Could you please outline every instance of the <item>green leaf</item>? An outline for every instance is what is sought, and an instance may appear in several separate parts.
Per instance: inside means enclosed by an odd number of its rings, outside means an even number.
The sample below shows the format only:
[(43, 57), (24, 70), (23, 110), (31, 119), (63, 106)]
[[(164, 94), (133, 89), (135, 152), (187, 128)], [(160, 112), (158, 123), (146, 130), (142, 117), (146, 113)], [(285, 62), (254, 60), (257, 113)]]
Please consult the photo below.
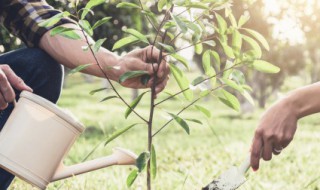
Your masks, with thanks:
[(44, 21), (40, 23), (39, 24), (40, 27), (50, 27), (56, 24), (60, 21), (62, 17), (59, 18), (55, 17), (57, 18), (52, 18)]
[(171, 39), (169, 40), (173, 40), (175, 37), (173, 33), (167, 32), (166, 35)]
[(197, 105), (195, 105), (195, 108), (201, 112), (207, 117), (210, 118), (211, 116), (211, 112), (207, 109), (201, 106)]
[(171, 113), (167, 113), (181, 126), (187, 133), (188, 134), (190, 135), (190, 129), (186, 121), (181, 118), (177, 115)]
[(250, 18), (250, 16), (248, 15), (242, 15), (239, 20), (238, 25), (239, 29), (240, 28), (245, 24), (247, 23)]
[(142, 75), (141, 78), (141, 80), (140, 80), (143, 85), (147, 85), (151, 77), (150, 75)]
[(109, 89), (107, 88), (98, 88), (100, 89), (96, 89), (89, 92), (90, 95), (93, 95), (98, 92), (103, 91)]
[(240, 110), (240, 103), (238, 99), (232, 94), (223, 89), (222, 90), (221, 88), (220, 93), (218, 96), (219, 100), (226, 105), (231, 108), (234, 109), (234, 110), (239, 112)]
[(185, 7), (192, 8), (203, 9), (208, 10), (210, 7), (203, 3), (199, 2), (191, 2), (186, 5), (185, 6)]
[(245, 35), (242, 35), (243, 40), (244, 40), (251, 46), (255, 57), (257, 58), (261, 58), (262, 56), (262, 51), (260, 45), (253, 39)]
[(229, 79), (231, 74), (232, 74), (233, 70), (234, 69), (230, 69), (234, 66), (234, 62), (233, 62), (229, 60), (227, 60), (225, 66), (223, 74), (223, 78), (228, 79)]
[(167, 0), (159, 0), (157, 6), (159, 12), (161, 12), (166, 4), (167, 4)]
[(126, 182), (127, 186), (127, 187), (131, 187), (138, 176), (139, 173), (137, 169), (134, 169), (129, 175), (127, 178)]
[(81, 71), (94, 64), (83, 64), (85, 65), (80, 65), (70, 71), (69, 74), (71, 75)]
[(221, 79), (220, 79), (223, 83), (232, 88), (236, 90), (241, 93), (245, 90), (235, 82), (229, 79), (225, 79), (223, 78)]
[(93, 49), (94, 53), (98, 52), (103, 43), (106, 41), (106, 38), (102, 39), (101, 39), (97, 41), (96, 41), (93, 47)]
[(234, 52), (233, 54), (233, 49), (226, 43), (221, 42), (221, 44), (224, 50), (224, 53), (230, 58), (234, 59), (235, 57)]
[[(189, 88), (189, 82), (187, 78), (181, 70), (173, 64), (169, 63), (170, 68), (171, 72), (172, 73), (180, 88), (182, 90), (186, 90), (184, 92), (183, 93), (185, 98), (190, 101), (191, 100), (193, 99), (193, 93)], [(188, 89), (189, 90), (187, 90), (184, 89)]]
[(204, 90), (206, 91), (202, 91), (199, 96), (202, 98), (207, 96), (213, 91), (209, 90)]
[(237, 26), (237, 22), (233, 14), (229, 14), (229, 17), (228, 15), (231, 25), (235, 28), (239, 27)]
[(255, 105), (254, 100), (248, 91), (244, 90), (242, 94), (247, 100), (251, 105)]
[(58, 26), (56, 27), (51, 30), (50, 31), (50, 36), (54, 36), (58, 34), (60, 34), (64, 32), (74, 30), (73, 28), (67, 28), (62, 26)]
[(105, 3), (105, 0), (90, 0), (86, 5), (84, 9), (83, 10), (82, 14), (81, 15), (81, 20), (85, 18), (85, 17), (88, 13), (89, 11), (90, 13), (91, 8), (92, 8), (101, 4)]
[(142, 14), (147, 17), (149, 17), (152, 22), (155, 23), (157, 22), (157, 17), (152, 11), (148, 10), (142, 10), (141, 13)]
[(151, 169), (151, 175), (153, 179), (155, 179), (157, 174), (157, 161), (156, 152), (153, 144), (152, 143), (151, 156), (150, 160), (151, 166), (150, 171)]
[(172, 54), (173, 53), (175, 52), (174, 48), (172, 46), (168, 45), (158, 42), (158, 44), (164, 48), (167, 52)]
[(199, 120), (195, 119), (185, 119), (185, 120), (196, 123), (202, 125), (204, 124)]
[(200, 55), (201, 53), (202, 55), (203, 49), (203, 45), (201, 43), (197, 43), (195, 46), (195, 50), (196, 54)]
[[(186, 26), (193, 31), (195, 35), (199, 36), (200, 39), (201, 36), (201, 34), (202, 30), (200, 26), (192, 22), (188, 22), (187, 21)], [(195, 41), (199, 41), (199, 39), (197, 40)]]
[(186, 23), (185, 23), (182, 21), (181, 21), (179, 17), (174, 15), (170, 12), (171, 16), (176, 23), (178, 27), (181, 31), (182, 33), (186, 33), (188, 30)]
[(89, 46), (85, 45), (86, 46), (82, 46), (82, 50), (84, 51), (88, 51), (89, 50)]
[(200, 41), (198, 40), (200, 40), (202, 36), (201, 37), (202, 33), (199, 34), (199, 33), (194, 32), (193, 36), (192, 34), (192, 40), (191, 38), (192, 42), (193, 44), (194, 42), (194, 44), (198, 42)]
[(261, 72), (268, 73), (276, 73), (280, 72), (280, 68), (266, 61), (260, 60), (255, 60), (253, 63), (253, 68)]
[(232, 47), (234, 51), (239, 56), (241, 50), (242, 44), (242, 38), (240, 32), (238, 30), (234, 30), (233, 32), (232, 39)]
[(210, 52), (213, 57), (214, 61), (214, 63), (217, 67), (218, 71), (220, 71), (221, 64), (220, 55), (215, 51), (211, 50)]
[(78, 40), (82, 38), (81, 37), (75, 30), (70, 30), (63, 32), (58, 35), (60, 35), (66, 38), (74, 40)]
[(105, 146), (109, 143), (113, 141), (114, 139), (118, 138), (118, 137), (126, 132), (135, 126), (139, 124), (138, 123), (134, 123), (136, 124), (133, 124), (127, 127), (125, 127), (116, 131), (109, 137), (107, 139), (104, 144)]
[(129, 118), (128, 117), (136, 107), (138, 105), (142, 98), (148, 91), (145, 92), (141, 94), (134, 100), (133, 101), (130, 105), (131, 109), (128, 107), (126, 110), (125, 114), (125, 118)]
[(175, 22), (171, 20), (169, 20), (164, 24), (163, 28), (166, 29), (166, 30), (177, 26)]
[(200, 84), (205, 81), (206, 81), (207, 77), (206, 79), (204, 76), (200, 76), (196, 78), (190, 83), (194, 86), (196, 86)]
[(105, 3), (107, 1), (105, 0), (91, 0), (86, 4), (85, 8), (88, 9), (90, 9), (101, 4)]
[(124, 38), (123, 38), (118, 41), (114, 44), (112, 51), (113, 49), (113, 51), (121, 48), (131, 44), (135, 43), (139, 41), (139, 39), (133, 36), (129, 36)]
[(210, 50), (209, 50), (205, 51), (205, 52), (202, 57), (202, 65), (204, 69), (206, 75), (211, 76), (215, 75), (215, 71), (211, 65), (211, 59), (210, 54), (211, 56)]
[(141, 8), (137, 5), (133, 3), (126, 2), (122, 2), (116, 5), (118, 6), (115, 7), (120, 8), (136, 8), (140, 9)]
[(138, 30), (132, 29), (126, 29), (124, 32), (128, 33), (139, 39), (139, 40), (148, 44), (149, 44), (149, 42), (146, 36), (137, 31)]
[(215, 47), (216, 46), (216, 42), (214, 40), (211, 40), (203, 42), (203, 44), (210, 45), (208, 46)]
[(106, 101), (110, 99), (118, 98), (118, 96), (109, 96), (104, 98), (99, 102), (103, 102)]
[(244, 87), (242, 88), (248, 91), (253, 92), (253, 89), (249, 86), (245, 84), (241, 86)]
[(87, 20), (80, 20), (79, 23), (82, 29), (90, 36), (94, 35), (93, 34), (93, 31), (90, 24)]
[(174, 53), (174, 54), (169, 55), (174, 58), (181, 63), (189, 70), (190, 68), (189, 69), (189, 64), (187, 60), (182, 56), (178, 54)]
[(241, 85), (245, 84), (246, 81), (245, 78), (244, 74), (239, 70), (234, 70), (231, 74), (231, 79), (235, 80), (237, 83)]
[(215, 13), (218, 24), (219, 33), (221, 34), (225, 34), (225, 33), (227, 30), (227, 23), (222, 16), (220, 16), (217, 12), (216, 15)]
[(94, 15), (94, 12), (90, 9), (85, 8), (81, 8), (78, 12), (79, 15), (82, 10), (82, 13), (80, 19), (84, 19), (88, 13), (91, 13), (91, 15)]
[(102, 25), (108, 22), (112, 17), (104, 17), (104, 18), (99, 20), (93, 25), (92, 30), (93, 30)]
[(150, 157), (150, 153), (148, 152), (144, 152), (142, 153), (138, 156), (138, 157), (136, 161), (136, 165), (138, 169), (139, 172), (142, 172), (144, 170), (147, 163)]
[(257, 40), (262, 44), (264, 48), (268, 51), (270, 50), (270, 47), (266, 39), (259, 33), (253, 30), (245, 28), (242, 28), (249, 33)]
[(131, 71), (127, 72), (120, 76), (119, 81), (119, 83), (122, 83), (129, 79), (141, 76), (149, 73), (146, 71), (142, 71), (142, 70), (140, 71)]
[(40, 27), (50, 27), (58, 23), (62, 18), (70, 16), (70, 13), (65, 11), (66, 12), (63, 12), (59, 13), (52, 17), (48, 19), (44, 20), (41, 22), (39, 24)]

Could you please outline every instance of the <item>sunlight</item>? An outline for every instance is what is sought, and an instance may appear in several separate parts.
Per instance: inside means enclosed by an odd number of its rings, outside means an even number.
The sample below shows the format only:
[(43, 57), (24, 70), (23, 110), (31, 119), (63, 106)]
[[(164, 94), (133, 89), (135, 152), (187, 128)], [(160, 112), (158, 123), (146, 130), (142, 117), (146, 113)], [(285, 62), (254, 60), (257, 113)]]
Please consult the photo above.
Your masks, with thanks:
[(280, 6), (277, 0), (264, 0), (265, 6), (265, 7), (267, 14), (278, 14), (280, 11)]
[(305, 40), (305, 36), (304, 33), (297, 23), (296, 23), (294, 19), (289, 17), (287, 17), (277, 21), (275, 24), (273, 32), (273, 36), (277, 39), (281, 40), (282, 41), (287, 41), (290, 45), (303, 44)]
[[(288, 2), (282, 1), (281, 2), (276, 0), (264, 0), (265, 6), (265, 13), (271, 17), (268, 19), (268, 23), (274, 25), (273, 32), (273, 37), (281, 41), (287, 42), (291, 45), (301, 44), (305, 42), (305, 35), (300, 25), (297, 21), (296, 16), (296, 14), (292, 14), (291, 10), (286, 12), (285, 13), (280, 19), (275, 17), (279, 15), (280, 15), (283, 7), (287, 7), (288, 6)], [(309, 3), (309, 0), (304, 0)]]

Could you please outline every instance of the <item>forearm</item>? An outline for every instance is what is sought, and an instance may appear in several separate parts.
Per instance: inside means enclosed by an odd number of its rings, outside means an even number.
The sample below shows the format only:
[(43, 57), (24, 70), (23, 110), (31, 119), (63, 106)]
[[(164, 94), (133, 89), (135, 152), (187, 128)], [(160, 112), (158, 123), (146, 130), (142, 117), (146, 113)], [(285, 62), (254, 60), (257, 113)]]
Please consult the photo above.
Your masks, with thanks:
[[(100, 77), (105, 77), (104, 75), (98, 67), (97, 62), (92, 54), (90, 50), (84, 51), (83, 47), (87, 46), (87, 43), (85, 37), (81, 31), (77, 30), (77, 33), (83, 38), (80, 40), (75, 40), (69, 39), (59, 35), (50, 36), (50, 31), (44, 34), (40, 41), (39, 47), (43, 49), (55, 59), (60, 63), (69, 68), (74, 68), (80, 65), (89, 64), (94, 64), (86, 68), (83, 72)], [(99, 62), (109, 78), (113, 80), (119, 80), (115, 70), (107, 69), (118, 64), (119, 57), (113, 53), (102, 47), (96, 54), (96, 57)], [(70, 24), (65, 24), (64, 27), (70, 27), (78, 29), (76, 25)]]
[(320, 82), (310, 85), (306, 86), (293, 91), (288, 94), (283, 100), (287, 106), (289, 106), (295, 116), (299, 119), (306, 116), (316, 113), (320, 112)]

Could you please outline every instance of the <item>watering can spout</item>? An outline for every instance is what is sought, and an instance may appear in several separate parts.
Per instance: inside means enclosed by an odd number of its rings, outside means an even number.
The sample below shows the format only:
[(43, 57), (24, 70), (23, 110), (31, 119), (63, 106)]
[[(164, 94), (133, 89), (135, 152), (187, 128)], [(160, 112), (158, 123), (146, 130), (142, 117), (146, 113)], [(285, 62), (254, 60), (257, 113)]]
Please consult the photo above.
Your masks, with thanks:
[(62, 162), (61, 164), (57, 169), (51, 181), (51, 182), (70, 177), (88, 172), (103, 168), (114, 165), (132, 165), (136, 163), (137, 155), (130, 151), (125, 149), (119, 148), (115, 148), (112, 155), (106, 157), (100, 158), (94, 160), (86, 161), (86, 162), (70, 166), (65, 166)]

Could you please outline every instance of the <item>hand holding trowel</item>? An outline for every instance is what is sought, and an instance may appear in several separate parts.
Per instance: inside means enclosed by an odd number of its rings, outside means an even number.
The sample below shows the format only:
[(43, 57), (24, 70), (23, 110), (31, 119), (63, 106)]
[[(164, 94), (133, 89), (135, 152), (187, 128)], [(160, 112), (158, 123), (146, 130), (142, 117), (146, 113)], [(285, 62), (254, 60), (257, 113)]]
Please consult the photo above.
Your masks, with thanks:
[(238, 167), (233, 166), (228, 170), (221, 174), (218, 178), (213, 181), (208, 185), (201, 190), (234, 190), (241, 186), (246, 180), (245, 175), (245, 174), (248, 170), (250, 167), (250, 154), (245, 161)]

